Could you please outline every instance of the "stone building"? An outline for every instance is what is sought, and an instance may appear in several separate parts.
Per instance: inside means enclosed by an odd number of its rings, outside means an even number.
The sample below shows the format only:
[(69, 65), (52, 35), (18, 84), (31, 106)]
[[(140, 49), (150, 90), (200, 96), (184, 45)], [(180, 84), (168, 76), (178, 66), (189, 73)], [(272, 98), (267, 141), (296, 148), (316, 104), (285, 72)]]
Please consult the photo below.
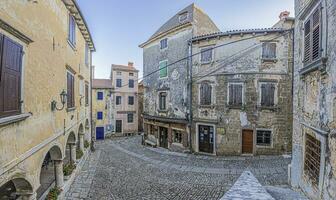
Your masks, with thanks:
[(138, 130), (139, 132), (143, 132), (144, 131), (143, 128), (143, 112), (144, 96), (144, 88), (143, 81), (140, 81), (138, 85)]
[(293, 65), (292, 52), (293, 31), (294, 19), (289, 17), (289, 12), (281, 12), (280, 21), (271, 28), (230, 31), (199, 36), (192, 38), (192, 51), (194, 55), (192, 59), (193, 70), (192, 87), (192, 110), (193, 114), (192, 135), (192, 145), (195, 152), (208, 153), (218, 155), (232, 155), (251, 154), (255, 155), (266, 154), (279, 154), (291, 152), (292, 118), (292, 69)]
[(111, 135), (114, 128), (114, 103), (113, 94), (114, 88), (111, 79), (92, 79), (92, 114), (93, 126), (92, 126), (95, 130), (95, 138), (98, 140), (104, 139), (106, 136)]
[(114, 132), (118, 135), (124, 135), (133, 134), (138, 132), (138, 70), (134, 67), (132, 62), (129, 62), (127, 66), (123, 65), (112, 65), (111, 72), (111, 80), (115, 87), (115, 89), (113, 93), (114, 97), (113, 97), (115, 104), (114, 108), (115, 125)]
[(91, 141), (90, 127), (91, 121), (90, 101), (91, 73), (91, 53), (95, 48), (88, 28), (79, 7), (74, 0), (46, 0), (40, 1), (0, 0), (0, 50), (1, 57), (0, 74), (0, 186), (0, 199), (34, 199), (43, 197), (43, 195), (53, 183), (60, 189), (64, 185), (63, 172), (63, 165), (70, 161), (76, 163), (76, 147), (84, 151), (84, 140)]
[(295, 0), (295, 6), (296, 20), (295, 24), (294, 85), (294, 94), (293, 103), (294, 107), (293, 140), (293, 157), (291, 165), (291, 183), (293, 187), (301, 188), (311, 199), (336, 199), (336, 133), (335, 129), (336, 125), (336, 94), (335, 90), (336, 76), (336, 12), (336, 0)]
[(179, 12), (171, 18), (156, 31), (147, 41), (140, 45), (143, 50), (143, 72), (145, 77), (143, 82), (145, 90), (144, 93), (144, 124), (145, 136), (148, 142), (166, 148), (180, 150), (188, 149), (189, 134), (187, 105), (189, 100), (187, 92), (188, 82), (188, 70), (187, 59), (185, 59), (188, 55), (188, 41), (195, 36), (219, 31), (211, 19), (199, 8), (192, 4)]

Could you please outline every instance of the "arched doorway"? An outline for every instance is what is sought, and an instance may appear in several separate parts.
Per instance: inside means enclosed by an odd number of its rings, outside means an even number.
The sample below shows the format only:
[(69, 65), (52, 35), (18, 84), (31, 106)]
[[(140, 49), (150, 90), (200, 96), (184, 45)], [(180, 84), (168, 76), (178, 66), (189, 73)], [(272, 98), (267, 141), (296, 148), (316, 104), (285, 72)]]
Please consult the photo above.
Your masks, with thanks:
[(33, 194), (33, 190), (31, 184), (26, 180), (22, 178), (14, 178), (6, 183), (0, 187), (0, 199), (29, 199)]
[(57, 146), (53, 146), (46, 154), (41, 165), (40, 178), (40, 186), (37, 190), (37, 199), (41, 198), (51, 187), (55, 186), (60, 189), (63, 185), (63, 166), (62, 153), (61, 149)]
[(64, 164), (68, 164), (73, 163), (76, 161), (76, 137), (74, 133), (75, 132), (71, 132), (68, 137), (66, 144), (66, 148), (65, 155)]

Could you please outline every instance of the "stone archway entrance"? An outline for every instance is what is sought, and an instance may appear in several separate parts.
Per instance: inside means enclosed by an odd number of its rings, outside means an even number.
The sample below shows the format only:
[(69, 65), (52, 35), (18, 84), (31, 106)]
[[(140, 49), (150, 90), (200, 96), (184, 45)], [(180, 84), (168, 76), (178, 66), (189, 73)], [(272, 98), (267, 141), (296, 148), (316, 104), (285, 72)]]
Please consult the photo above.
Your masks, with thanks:
[(76, 160), (76, 138), (74, 132), (71, 132), (68, 137), (66, 145), (66, 149), (65, 154), (64, 164), (74, 163)]
[(53, 146), (47, 153), (44, 158), (41, 168), (40, 175), (40, 186), (37, 190), (37, 199), (38, 199), (44, 195), (50, 188), (54, 186), (60, 189), (63, 185), (63, 166), (62, 153), (61, 149), (57, 146)]
[(22, 178), (14, 178), (6, 183), (0, 187), (0, 199), (31, 199), (33, 195), (33, 190), (31, 184), (26, 180)]

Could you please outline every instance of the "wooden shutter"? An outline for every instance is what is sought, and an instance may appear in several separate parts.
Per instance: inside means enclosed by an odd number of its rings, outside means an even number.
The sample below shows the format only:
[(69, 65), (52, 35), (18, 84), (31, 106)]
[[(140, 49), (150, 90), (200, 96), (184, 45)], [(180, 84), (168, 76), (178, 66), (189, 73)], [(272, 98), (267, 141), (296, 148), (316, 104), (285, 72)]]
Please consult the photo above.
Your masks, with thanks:
[(242, 85), (235, 85), (235, 88), (236, 92), (235, 90), (236, 94), (236, 105), (242, 105)]
[(229, 85), (229, 105), (233, 105), (234, 103), (234, 98), (233, 85), (231, 85), (233, 84)]
[(88, 84), (85, 84), (85, 104), (88, 105), (89, 103), (89, 93), (88, 95), (89, 91), (89, 87)]
[(266, 85), (265, 84), (261, 84), (261, 105), (264, 106), (267, 104), (266, 99)]
[(75, 106), (74, 89), (74, 76), (69, 72), (67, 72), (67, 107), (69, 108), (73, 108)]
[(202, 83), (200, 87), (200, 101), (201, 105), (211, 105), (211, 98), (212, 94), (211, 94), (212, 92), (211, 85), (207, 83)]
[(305, 23), (304, 28), (304, 63), (308, 63), (310, 61), (311, 55), (311, 41), (310, 43), (311, 37), (311, 21), (309, 20)]
[(18, 114), (20, 113), (21, 101), (20, 97), (21, 93), (21, 77), (22, 55), (22, 46), (15, 42), (5, 36), (0, 35), (0, 43), (2, 47), (2, 51), (0, 51), (2, 58), (1, 62), (0, 91), (0, 116), (8, 116)]
[(317, 9), (313, 15), (312, 18), (312, 53), (312, 60), (314, 60), (320, 57), (320, 22), (321, 17), (320, 16), (320, 9)]

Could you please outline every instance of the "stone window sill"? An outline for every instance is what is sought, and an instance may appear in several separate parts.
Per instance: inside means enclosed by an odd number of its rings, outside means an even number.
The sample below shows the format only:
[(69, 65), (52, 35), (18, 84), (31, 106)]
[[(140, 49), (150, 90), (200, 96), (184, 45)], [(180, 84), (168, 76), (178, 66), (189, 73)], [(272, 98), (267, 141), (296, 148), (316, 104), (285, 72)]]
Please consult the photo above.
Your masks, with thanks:
[(327, 60), (327, 58), (320, 58), (308, 64), (304, 64), (304, 66), (299, 72), (301, 76), (303, 76), (309, 73), (314, 71), (319, 70), (322, 72), (325, 71), (325, 67)]
[(2, 126), (17, 122), (22, 121), (31, 116), (31, 114), (29, 113), (23, 113), (25, 114), (14, 115), (16, 116), (11, 116), (3, 118), (0, 119), (0, 126)]
[(278, 62), (278, 59), (274, 58), (262, 58), (262, 62), (265, 63), (274, 63)]
[(209, 108), (210, 109), (215, 108), (215, 105), (199, 105), (199, 108)]
[(72, 107), (74, 108), (67, 108), (66, 111), (69, 112), (76, 110), (76, 107)]
[(167, 113), (169, 111), (167, 110), (158, 110), (159, 113)]
[(240, 110), (244, 108), (244, 106), (242, 105), (231, 105), (227, 104), (226, 106), (230, 109), (239, 109)]
[(280, 108), (279, 107), (275, 105), (273, 106), (259, 106), (261, 105), (257, 106), (257, 109), (260, 110), (267, 110), (276, 111)]

